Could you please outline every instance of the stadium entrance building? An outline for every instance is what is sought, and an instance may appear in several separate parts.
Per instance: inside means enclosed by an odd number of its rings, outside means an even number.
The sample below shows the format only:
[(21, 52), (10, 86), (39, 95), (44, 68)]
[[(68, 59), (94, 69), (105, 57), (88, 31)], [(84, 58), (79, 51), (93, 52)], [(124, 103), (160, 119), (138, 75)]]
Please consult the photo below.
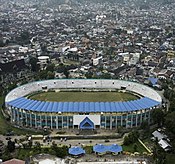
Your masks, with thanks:
[[(30, 83), (21, 86), (9, 92), (5, 99), (6, 108), (11, 118), (11, 122), (18, 125), (23, 127), (42, 128), (59, 129), (66, 128), (89, 129), (96, 129), (98, 128), (111, 129), (119, 127), (123, 127), (130, 128), (139, 126), (143, 121), (151, 122), (151, 112), (156, 108), (161, 106), (162, 99), (160, 95), (156, 91), (149, 87), (141, 84), (128, 81), (117, 80), (113, 80), (75, 79), (56, 79), (52, 80), (39, 81)], [(138, 94), (141, 96), (136, 100), (121, 102), (49, 102), (29, 99), (25, 96), (40, 91), (45, 90), (68, 89), (72, 89), (70, 88), (79, 90), (84, 89), (94, 89), (98, 90), (103, 89), (110, 89), (122, 90), (127, 91), (134, 94)]]

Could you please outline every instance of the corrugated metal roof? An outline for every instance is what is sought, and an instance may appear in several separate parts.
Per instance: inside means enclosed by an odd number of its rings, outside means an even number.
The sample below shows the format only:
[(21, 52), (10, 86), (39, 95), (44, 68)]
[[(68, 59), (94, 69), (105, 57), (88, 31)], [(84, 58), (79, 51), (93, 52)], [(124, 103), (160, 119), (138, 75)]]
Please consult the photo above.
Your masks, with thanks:
[(28, 99), (24, 97), (21, 97), (7, 103), (9, 105), (14, 107), (23, 109), (28, 110), (40, 112), (61, 112), (65, 113), (70, 112), (84, 113), (88, 113), (107, 112), (105, 113), (112, 112), (127, 112), (139, 110), (144, 109), (148, 109), (155, 106), (159, 105), (160, 103), (154, 100), (147, 97), (139, 98), (141, 99), (131, 101), (123, 102), (47, 102), (35, 100)]

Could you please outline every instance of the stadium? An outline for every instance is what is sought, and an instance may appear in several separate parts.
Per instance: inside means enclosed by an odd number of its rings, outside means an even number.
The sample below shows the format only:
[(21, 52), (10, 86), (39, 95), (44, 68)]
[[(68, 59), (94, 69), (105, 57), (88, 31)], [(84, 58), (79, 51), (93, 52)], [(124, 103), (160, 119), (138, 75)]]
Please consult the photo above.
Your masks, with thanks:
[[(118, 127), (122, 127), (129, 128), (140, 126), (143, 121), (151, 122), (151, 112), (156, 108), (160, 107), (162, 102), (161, 96), (153, 89), (147, 86), (138, 83), (127, 81), (118, 80), (86, 79), (54, 79), (52, 80), (48, 80), (32, 82), (18, 87), (11, 91), (6, 95), (5, 102), (6, 108), (10, 116), (12, 124), (18, 125), (22, 127), (40, 128), (61, 129), (68, 128), (77, 129), (96, 129), (100, 128), (107, 129), (114, 129)], [(38, 93), (51, 91), (52, 93), (63, 91), (79, 92), (97, 92), (102, 91), (110, 93), (115, 92), (129, 93), (138, 97), (133, 100), (123, 101), (85, 102), (73, 101), (75, 102), (68, 101), (60, 102), (50, 101), (34, 100), (29, 97)]]

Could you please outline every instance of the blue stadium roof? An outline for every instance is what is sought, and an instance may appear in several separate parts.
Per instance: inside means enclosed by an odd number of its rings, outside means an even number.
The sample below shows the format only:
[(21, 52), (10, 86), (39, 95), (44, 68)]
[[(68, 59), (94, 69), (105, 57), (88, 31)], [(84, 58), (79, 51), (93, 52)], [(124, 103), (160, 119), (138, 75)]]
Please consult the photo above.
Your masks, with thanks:
[(7, 102), (7, 104), (16, 108), (33, 111), (40, 112), (59, 112), (66, 113), (70, 112), (75, 113), (93, 113), (102, 112), (106, 113), (113, 112), (126, 112), (135, 111), (143, 109), (147, 109), (151, 108), (160, 104), (160, 102), (154, 100), (147, 97), (144, 97), (137, 100), (135, 100), (124, 102), (47, 102), (35, 100), (28, 99), (24, 97), (20, 97), (22, 98), (18, 98), (9, 102)]

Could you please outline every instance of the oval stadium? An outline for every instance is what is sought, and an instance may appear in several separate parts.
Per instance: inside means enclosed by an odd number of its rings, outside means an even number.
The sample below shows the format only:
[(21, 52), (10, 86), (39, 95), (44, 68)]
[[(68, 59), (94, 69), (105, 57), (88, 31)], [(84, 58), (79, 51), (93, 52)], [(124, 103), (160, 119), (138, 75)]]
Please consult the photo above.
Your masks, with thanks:
[[(122, 127), (129, 128), (140, 126), (143, 121), (151, 122), (151, 112), (156, 108), (160, 107), (162, 102), (161, 96), (153, 89), (147, 86), (138, 83), (127, 81), (117, 80), (87, 79), (55, 79), (51, 80), (38, 81), (34, 82), (23, 85), (16, 88), (7, 94), (5, 100), (6, 107), (11, 119), (12, 124), (18, 125), (22, 127), (40, 128), (59, 129), (69, 128), (78, 129), (95, 129), (99, 128), (108, 129), (114, 129), (118, 127)], [(122, 92), (131, 94), (137, 96), (137, 98), (132, 100), (124, 101), (99, 101), (95, 102), (89, 101), (64, 101), (60, 102), (56, 101), (31, 99), (32, 95), (38, 94), (42, 92), (49, 92), (47, 91), (54, 92), (66, 91), (73, 92), (98, 92), (102, 91), (110, 93), (115, 92)]]

